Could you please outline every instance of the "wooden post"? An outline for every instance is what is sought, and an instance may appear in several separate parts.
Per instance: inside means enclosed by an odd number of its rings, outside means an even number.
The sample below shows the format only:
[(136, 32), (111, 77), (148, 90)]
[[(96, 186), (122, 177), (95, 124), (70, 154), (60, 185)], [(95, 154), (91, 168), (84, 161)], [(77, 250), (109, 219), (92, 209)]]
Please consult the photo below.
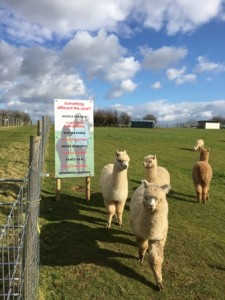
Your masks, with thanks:
[(90, 177), (86, 177), (86, 200), (89, 201), (90, 201)]
[(42, 124), (40, 120), (38, 120), (37, 123), (37, 136), (41, 136), (42, 131), (41, 127), (42, 129)]
[(60, 201), (60, 197), (61, 187), (61, 179), (60, 178), (56, 178), (56, 201)]
[(37, 253), (38, 249), (38, 231), (36, 230), (38, 222), (38, 218), (40, 190), (40, 163), (39, 159), (40, 143), (40, 137), (36, 136), (30, 136), (30, 142), (29, 165), (30, 167), (28, 181), (28, 190), (26, 208), (26, 228), (24, 244), (24, 276), (23, 299), (37, 299), (33, 297), (35, 294), (35, 287), (34, 283), (37, 282), (38, 277), (37, 267), (39, 263), (35, 257)]

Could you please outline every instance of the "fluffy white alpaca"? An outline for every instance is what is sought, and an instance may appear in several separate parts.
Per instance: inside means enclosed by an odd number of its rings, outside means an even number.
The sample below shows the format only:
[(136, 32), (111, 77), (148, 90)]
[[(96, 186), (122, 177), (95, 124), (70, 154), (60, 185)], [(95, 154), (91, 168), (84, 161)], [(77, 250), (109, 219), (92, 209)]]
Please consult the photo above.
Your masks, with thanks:
[(145, 180), (143, 180), (141, 185), (136, 190), (131, 198), (130, 209), (130, 226), (135, 235), (139, 251), (139, 261), (143, 262), (147, 249), (148, 251), (148, 256), (150, 267), (151, 267), (159, 290), (163, 290), (162, 279), (162, 266), (164, 258), (164, 248), (167, 236), (168, 228), (168, 204), (166, 198), (166, 194), (171, 186), (167, 185), (161, 186), (153, 183), (149, 183)]
[(159, 166), (158, 167), (157, 159), (156, 155), (149, 155), (144, 157), (144, 161), (143, 163), (145, 170), (145, 178), (148, 182), (153, 183), (155, 183), (161, 185), (167, 184), (170, 185), (170, 175), (167, 169), (163, 167)]
[(203, 150), (204, 144), (204, 140), (200, 139), (196, 141), (196, 144), (193, 149), (195, 150), (193, 151), (201, 151), (202, 148)]
[(128, 184), (127, 171), (129, 164), (130, 159), (126, 151), (127, 150), (121, 151), (116, 150), (116, 154), (114, 164), (108, 164), (104, 166), (101, 172), (100, 181), (101, 190), (103, 197), (105, 206), (108, 216), (108, 222), (106, 226), (107, 228), (111, 227), (112, 218), (115, 214), (117, 216), (119, 225), (122, 226), (122, 216), (124, 208), (128, 195)]

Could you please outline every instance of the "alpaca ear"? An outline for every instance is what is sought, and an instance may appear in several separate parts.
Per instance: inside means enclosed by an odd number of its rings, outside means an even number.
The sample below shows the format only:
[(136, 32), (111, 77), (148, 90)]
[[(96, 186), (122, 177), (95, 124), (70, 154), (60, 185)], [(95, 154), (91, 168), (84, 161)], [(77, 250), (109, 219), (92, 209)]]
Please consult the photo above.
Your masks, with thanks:
[(143, 179), (145, 180), (141, 180), (142, 184), (145, 188), (147, 188), (149, 184), (147, 180)]
[(171, 185), (167, 184), (160, 186), (161, 188), (165, 193), (166, 195), (168, 193), (171, 188)]
[(154, 161), (156, 159), (156, 155), (154, 155), (153, 157)]
[(116, 155), (119, 156), (119, 152), (120, 151), (116, 150)]
[(146, 167), (147, 163), (145, 162), (143, 162), (143, 166)]

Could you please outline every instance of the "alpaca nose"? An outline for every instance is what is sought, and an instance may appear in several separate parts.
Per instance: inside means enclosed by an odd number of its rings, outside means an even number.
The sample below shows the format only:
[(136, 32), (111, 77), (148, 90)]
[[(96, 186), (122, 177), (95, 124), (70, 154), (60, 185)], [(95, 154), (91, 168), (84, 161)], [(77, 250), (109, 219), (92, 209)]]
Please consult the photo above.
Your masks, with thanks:
[(150, 198), (149, 205), (150, 209), (153, 210), (154, 210), (156, 203), (155, 199), (153, 197), (151, 200)]

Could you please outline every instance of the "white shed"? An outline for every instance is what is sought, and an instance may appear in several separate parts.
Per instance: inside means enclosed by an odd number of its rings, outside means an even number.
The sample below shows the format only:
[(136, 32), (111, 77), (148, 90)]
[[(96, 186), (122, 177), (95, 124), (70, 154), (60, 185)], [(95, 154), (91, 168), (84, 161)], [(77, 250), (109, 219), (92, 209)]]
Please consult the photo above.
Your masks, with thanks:
[(198, 121), (198, 128), (209, 129), (220, 129), (220, 122), (211, 121), (201, 120), (202, 121)]

